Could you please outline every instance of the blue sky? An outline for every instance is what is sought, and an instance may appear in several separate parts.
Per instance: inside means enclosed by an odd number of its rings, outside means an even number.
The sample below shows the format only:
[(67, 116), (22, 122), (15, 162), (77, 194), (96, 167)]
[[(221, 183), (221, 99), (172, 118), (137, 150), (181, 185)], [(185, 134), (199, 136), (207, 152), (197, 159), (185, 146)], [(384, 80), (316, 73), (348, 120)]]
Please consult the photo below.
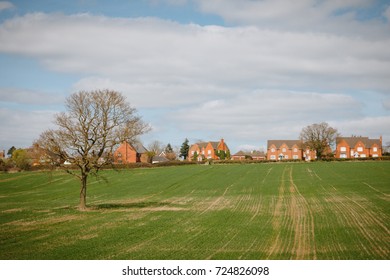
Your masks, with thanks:
[(343, 136), (362, 135), (377, 139), (381, 134), (386, 142), (390, 142), (390, 1), (360, 0), (305, 0), (299, 1), (255, 0), (169, 0), (107, 1), (95, 0), (61, 1), (0, 1), (0, 149), (8, 150), (12, 146), (28, 148), (44, 129), (52, 127), (53, 114), (63, 110), (64, 99), (75, 91), (108, 88), (122, 92), (154, 130), (140, 138), (145, 146), (155, 140), (178, 147), (186, 137), (191, 143), (201, 140), (217, 140), (223, 137), (234, 153), (241, 149), (265, 149), (267, 139), (297, 139), (302, 128), (310, 124), (324, 121), (337, 128)]

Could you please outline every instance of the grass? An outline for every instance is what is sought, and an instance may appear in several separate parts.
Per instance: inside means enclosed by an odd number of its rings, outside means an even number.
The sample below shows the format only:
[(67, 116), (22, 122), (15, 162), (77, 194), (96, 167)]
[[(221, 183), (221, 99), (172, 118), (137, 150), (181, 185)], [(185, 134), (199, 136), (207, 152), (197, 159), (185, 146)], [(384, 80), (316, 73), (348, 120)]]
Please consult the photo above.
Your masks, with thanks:
[(0, 175), (0, 259), (390, 259), (390, 162), (345, 162), (319, 163), (297, 163), (196, 166), (187, 166), (103, 172), (109, 183), (91, 179), (88, 189), (88, 199), (89, 211), (80, 212), (76, 209), (79, 195), (79, 182), (69, 175), (62, 173), (29, 172)]

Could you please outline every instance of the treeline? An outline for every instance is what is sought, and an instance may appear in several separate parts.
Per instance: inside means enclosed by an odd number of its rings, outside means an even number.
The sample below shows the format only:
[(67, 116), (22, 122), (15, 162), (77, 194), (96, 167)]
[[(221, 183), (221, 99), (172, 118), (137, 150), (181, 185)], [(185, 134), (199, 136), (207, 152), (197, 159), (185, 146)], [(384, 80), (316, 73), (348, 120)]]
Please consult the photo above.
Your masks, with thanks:
[[(211, 160), (203, 162), (189, 161), (181, 161), (177, 160), (151, 164), (152, 163), (136, 163), (122, 164), (108, 165), (103, 168), (105, 170), (121, 170), (143, 168), (168, 167), (173, 166), (202, 165), (217, 165), (240, 164), (255, 164), (278, 163), (286, 163), (290, 162), (301, 163), (305, 163), (308, 161), (300, 160), (296, 160), (290, 159), (288, 160), (279, 161), (273, 160)], [(77, 166), (53, 165), (40, 165), (32, 166), (30, 165), (24, 166), (28, 168), (19, 168), (12, 164), (6, 163), (0, 158), (0, 171), (7, 172), (34, 171), (42, 171), (65, 170), (77, 170)], [(319, 160), (313, 160), (309, 162), (346, 162), (375, 161), (390, 160), (390, 156), (381, 156), (383, 157), (359, 158), (349, 158), (345, 159), (333, 158), (326, 158)]]

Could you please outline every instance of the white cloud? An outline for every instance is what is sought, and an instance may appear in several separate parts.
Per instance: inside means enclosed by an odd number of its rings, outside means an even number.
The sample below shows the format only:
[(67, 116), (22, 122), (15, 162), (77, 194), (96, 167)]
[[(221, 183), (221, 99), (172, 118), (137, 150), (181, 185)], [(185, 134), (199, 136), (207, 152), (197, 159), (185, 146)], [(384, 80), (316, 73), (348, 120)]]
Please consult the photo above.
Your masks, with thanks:
[(340, 119), (350, 119), (361, 118), (361, 111), (362, 105), (357, 101), (349, 96), (341, 94), (325, 94), (306, 92), (297, 92), (262, 90), (235, 96), (229, 99), (221, 100), (213, 100), (172, 113), (171, 119), (178, 123), (180, 128), (187, 131), (207, 131), (212, 132), (215, 136), (227, 134), (232, 138), (244, 141), (246, 139), (256, 139), (259, 141), (264, 141), (264, 139), (293, 138), (297, 138), (302, 128), (307, 125), (318, 122), (335, 120)]
[[(369, 22), (361, 23), (356, 18), (356, 10), (360, 8), (365, 8), (373, 4), (372, 1), (362, 0), (327, 0), (323, 1), (311, 0), (299, 0), (295, 1), (275, 0), (243, 0), (239, 1), (231, 0), (217, 0), (213, 1), (205, 0), (197, 0), (200, 10), (204, 12), (219, 15), (227, 21), (234, 24), (251, 25), (256, 25), (273, 29), (291, 30), (309, 32), (323, 32), (337, 34), (356, 34), (379, 38), (382, 36), (389, 36), (387, 29), (379, 21), (373, 20)], [(374, 28), (375, 32), (372, 32)]]
[(8, 1), (0, 1), (0, 12), (4, 10), (12, 9), (16, 7), (10, 2)]
[(377, 40), (328, 34), (289, 32), (262, 29), (257, 27), (238, 27), (234, 28), (210, 26), (183, 25), (173, 22), (149, 18), (137, 19), (113, 19), (85, 14), (72, 16), (40, 14), (32, 14), (7, 21), (0, 26), (0, 52), (16, 54), (37, 58), (51, 70), (62, 72), (79, 73), (84, 75), (101, 77), (129, 84), (169, 84), (200, 85), (205, 84), (228, 88), (237, 87), (263, 88), (268, 87), (279, 88), (283, 87), (332, 89), (358, 89), (383, 90), (389, 88), (390, 54), (388, 47), (390, 39), (385, 37)]
[(32, 141), (38, 138), (43, 131), (53, 126), (52, 124), (53, 116), (55, 112), (51, 111), (34, 111), (18, 109), (17, 110), (13, 110), (5, 108), (0, 108), (0, 126), (2, 129), (0, 136), (0, 142), (3, 149), (9, 148), (12, 146), (24, 148), (32, 145)]
[(388, 128), (390, 128), (390, 116), (380, 116), (378, 117), (366, 117), (358, 118), (354, 120), (345, 120), (333, 121), (329, 123), (338, 128), (339, 132), (341, 132), (343, 136), (359, 135), (377, 139), (382, 135), (385, 143), (390, 140), (390, 132)]
[(390, 111), (390, 98), (388, 98), (383, 100), (382, 99), (382, 104), (385, 110), (386, 110)]
[(233, 89), (215, 86), (214, 84), (196, 83), (192, 81), (184, 81), (180, 83), (174, 83), (169, 81), (165, 82), (142, 81), (132, 82), (123, 82), (114, 80), (109, 78), (88, 77), (82, 79), (73, 86), (73, 91), (88, 90), (92, 90), (104, 88), (114, 89), (123, 93), (132, 104), (137, 107), (150, 108), (174, 107), (181, 106), (187, 106), (196, 102), (200, 102), (208, 100), (211, 96), (226, 96), (233, 95), (237, 92)]
[(383, 14), (385, 18), (386, 18), (389, 23), (390, 21), (390, 6), (388, 6), (385, 10)]
[(48, 105), (58, 105), (63, 103), (64, 97), (58, 94), (54, 93), (48, 93), (30, 90), (26, 89), (8, 88), (0, 88), (0, 102), (4, 102), (18, 104), (41, 105), (43, 106)]
[[(36, 59), (49, 70), (76, 74), (82, 77), (72, 86), (74, 91), (101, 88), (109, 88), (123, 92), (130, 103), (139, 109), (161, 109), (162, 113), (148, 119), (161, 135), (180, 131), (180, 138), (191, 137), (218, 139), (223, 135), (227, 140), (236, 139), (236, 146), (243, 144), (255, 146), (270, 138), (296, 138), (303, 126), (316, 122), (326, 121), (340, 124), (340, 128), (353, 132), (360, 120), (373, 125), (374, 121), (364, 116), (364, 108), (356, 97), (365, 90), (375, 92), (389, 92), (390, 88), (390, 39), (377, 24), (368, 23), (357, 36), (359, 23), (345, 15), (333, 21), (329, 19), (333, 11), (352, 5), (363, 5), (363, 2), (349, 1), (347, 6), (339, 6), (341, 1), (320, 2), (327, 5), (325, 12), (316, 9), (312, 10), (311, 1), (301, 2), (292, 10), (282, 7), (270, 20), (281, 18), (292, 19), (297, 28), (265, 28), (260, 25), (235, 27), (184, 25), (175, 22), (150, 18), (123, 19), (85, 14), (76, 15), (50, 14), (30, 14), (5, 21), (0, 26), (0, 53), (24, 56)], [(7, 90), (1, 89), (0, 100), (15, 103), (36, 104), (38, 99), (44, 99), (41, 104), (58, 102), (47, 95), (33, 91), (28, 95), (16, 89), (11, 97), (6, 94)], [(2, 122), (3, 127), (17, 126), (30, 120), (36, 122), (33, 127), (39, 132), (47, 127), (47, 120), (38, 116), (47, 116), (48, 112), (35, 114), (31, 111), (20, 112), (24, 119), (20, 121), (13, 116)], [(299, 24), (306, 25), (311, 20), (317, 24), (324, 23), (326, 33), (314, 27), (312, 33), (300, 28)], [(254, 5), (282, 5), (279, 1), (250, 2)], [(220, 14), (229, 12), (237, 1), (228, 1), (226, 8), (221, 8)], [(221, 2), (208, 1), (200, 5), (216, 5), (208, 11), (217, 10)], [(308, 18), (301, 22), (295, 17), (308, 9)], [(370, 130), (372, 134), (385, 130), (375, 124)], [(388, 117), (375, 119), (388, 127)], [(22, 133), (18, 132), (7, 133), (7, 137), (17, 137)], [(265, 13), (253, 8), (253, 20), (260, 13)], [(344, 32), (338, 32), (336, 24), (345, 23), (340, 25)], [(345, 28), (350, 28), (355, 31), (348, 35)], [(252, 5), (247, 1), (242, 1), (243, 5)], [(32, 130), (27, 136), (33, 137)], [(384, 100), (384, 108), (389, 107)]]

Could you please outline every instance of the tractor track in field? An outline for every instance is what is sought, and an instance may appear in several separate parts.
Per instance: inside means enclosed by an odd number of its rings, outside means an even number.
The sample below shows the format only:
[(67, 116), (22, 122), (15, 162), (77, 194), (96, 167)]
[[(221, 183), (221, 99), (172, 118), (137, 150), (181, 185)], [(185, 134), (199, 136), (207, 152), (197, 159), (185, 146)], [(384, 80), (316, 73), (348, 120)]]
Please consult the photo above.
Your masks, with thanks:
[[(365, 253), (374, 257), (379, 255), (381, 258), (388, 259), (390, 253), (387, 244), (390, 242), (389, 238), (390, 232), (384, 223), (377, 216), (374, 212), (368, 211), (366, 207), (358, 202), (362, 199), (355, 197), (354, 199), (345, 195), (341, 196), (336, 195), (333, 191), (327, 194), (329, 194), (331, 198), (330, 202), (332, 203), (332, 211), (336, 210), (336, 213), (341, 219), (346, 228), (355, 228), (362, 238), (357, 238), (356, 242)], [(387, 236), (383, 242), (383, 235), (375, 233), (374, 225), (382, 229), (386, 232)], [(371, 249), (375, 247), (375, 252)]]
[(277, 200), (272, 217), (273, 217), (272, 225), (274, 229), (277, 233), (277, 235), (274, 240), (274, 241), (269, 250), (267, 259), (270, 259), (272, 255), (281, 251), (282, 245), (280, 234), (282, 219), (283, 218), (282, 211), (282, 207), (284, 198), (285, 186), (285, 168), (282, 174), (281, 183), (278, 189), (278, 193)]
[(375, 188), (369, 184), (365, 182), (361, 182), (365, 185), (371, 189), (381, 194), (385, 197), (384, 200), (389, 201), (390, 197), (390, 195), (382, 192), (379, 190)]
[[(272, 258), (273, 255), (284, 254), (290, 255), (290, 259), (317, 259), (315, 241), (314, 217), (312, 211), (308, 202), (299, 190), (293, 179), (293, 167), (289, 166), (284, 168), (281, 179), (281, 183), (278, 190), (278, 199), (276, 203), (273, 215), (274, 216), (273, 227), (277, 234), (268, 252), (268, 258)], [(281, 235), (283, 231), (285, 235)]]
[(232, 241), (233, 240), (236, 238), (239, 233), (240, 232), (236, 232), (224, 245), (212, 253), (212, 254), (205, 258), (208, 260), (212, 259), (212, 257), (221, 252), (224, 252), (225, 250), (229, 245)]
[[(296, 253), (297, 259), (303, 259), (309, 257), (313, 259), (317, 259), (316, 255), (315, 240), (315, 236), (314, 217), (309, 204), (305, 197), (301, 194), (296, 184), (294, 183), (292, 173), (293, 175), (293, 169), (292, 165), (289, 171), (290, 188), (290, 192), (292, 196), (292, 205), (291, 210), (297, 214), (292, 215), (295, 225), (295, 231), (294, 250)], [(320, 177), (315, 173), (318, 178)]]

